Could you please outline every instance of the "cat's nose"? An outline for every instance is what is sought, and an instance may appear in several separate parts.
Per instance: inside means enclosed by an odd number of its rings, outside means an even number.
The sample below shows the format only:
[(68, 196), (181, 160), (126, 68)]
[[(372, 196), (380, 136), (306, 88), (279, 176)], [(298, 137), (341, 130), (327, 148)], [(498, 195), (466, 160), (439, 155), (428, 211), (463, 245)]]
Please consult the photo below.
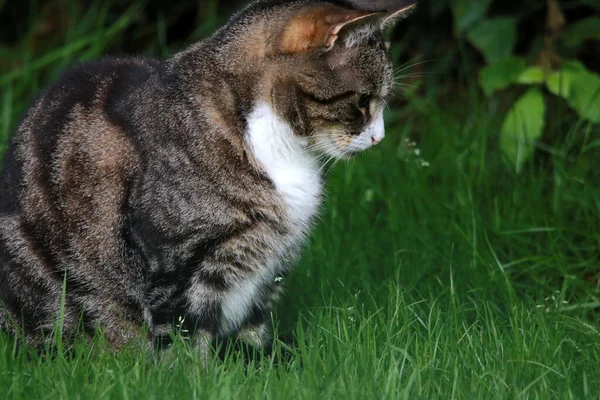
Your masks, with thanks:
[(375, 135), (377, 136), (372, 136), (372, 145), (374, 146), (378, 144), (382, 141), (384, 137), (383, 136), (379, 136)]

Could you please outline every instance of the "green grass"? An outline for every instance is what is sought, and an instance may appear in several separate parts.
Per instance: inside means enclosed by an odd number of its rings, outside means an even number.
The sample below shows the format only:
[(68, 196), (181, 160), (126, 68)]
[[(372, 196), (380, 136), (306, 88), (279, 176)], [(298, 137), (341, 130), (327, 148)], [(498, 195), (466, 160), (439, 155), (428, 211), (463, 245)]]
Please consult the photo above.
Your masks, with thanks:
[[(411, 97), (405, 107), (393, 107), (388, 116), (388, 137), (380, 146), (348, 163), (339, 163), (329, 175), (327, 204), (300, 264), (287, 283), (287, 292), (273, 315), (277, 332), (296, 338), (293, 361), (279, 366), (270, 358), (247, 364), (231, 355), (202, 368), (199, 356), (182, 339), (176, 341), (171, 353), (158, 356), (134, 345), (119, 352), (111, 352), (100, 339), (75, 344), (73, 350), (51, 349), (42, 354), (27, 350), (16, 351), (14, 341), (0, 336), (0, 392), (2, 398), (122, 398), (126, 399), (211, 398), (503, 399), (521, 398), (600, 399), (600, 211), (599, 128), (579, 122), (559, 104), (554, 104), (545, 140), (536, 157), (518, 176), (499, 153), (498, 138), (502, 113), (474, 90), (430, 88), (428, 94)], [(32, 55), (25, 46), (14, 54), (20, 68), (7, 68), (0, 78), (0, 140), (5, 141), (32, 95), (70, 61), (101, 55), (110, 45), (108, 37), (73, 51), (70, 42), (60, 43), (44, 54)], [(91, 24), (76, 35), (84, 41), (101, 34), (101, 24)], [(419, 156), (407, 142), (418, 141)], [(276, 352), (283, 352), (283, 344), (275, 343)]]

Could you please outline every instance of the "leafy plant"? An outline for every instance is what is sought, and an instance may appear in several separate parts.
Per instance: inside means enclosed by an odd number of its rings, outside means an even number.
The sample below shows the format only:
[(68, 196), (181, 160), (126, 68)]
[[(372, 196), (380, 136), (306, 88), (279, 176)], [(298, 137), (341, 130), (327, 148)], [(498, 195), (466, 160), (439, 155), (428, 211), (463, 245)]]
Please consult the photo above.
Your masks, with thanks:
[(562, 57), (556, 51), (557, 44), (573, 53), (588, 40), (600, 40), (600, 17), (592, 16), (582, 19), (571, 25), (567, 24), (557, 0), (547, 0), (547, 14), (545, 34), (540, 38), (543, 43), (542, 49), (529, 58), (515, 55), (518, 18), (512, 17), (486, 17), (491, 1), (478, 2), (475, 8), (472, 0), (456, 0), (452, 3), (456, 34), (462, 35), (482, 54), (487, 64), (479, 72), (479, 83), (484, 93), (489, 96), (498, 91), (517, 86), (525, 86), (529, 87), (514, 103), (507, 114), (501, 131), (500, 146), (507, 158), (515, 165), (515, 169), (520, 172), (525, 164), (534, 154), (535, 142), (540, 139), (544, 131), (546, 112), (546, 95), (554, 95), (560, 97), (584, 120), (593, 123), (600, 123), (600, 75), (587, 69), (584, 64), (576, 59)]

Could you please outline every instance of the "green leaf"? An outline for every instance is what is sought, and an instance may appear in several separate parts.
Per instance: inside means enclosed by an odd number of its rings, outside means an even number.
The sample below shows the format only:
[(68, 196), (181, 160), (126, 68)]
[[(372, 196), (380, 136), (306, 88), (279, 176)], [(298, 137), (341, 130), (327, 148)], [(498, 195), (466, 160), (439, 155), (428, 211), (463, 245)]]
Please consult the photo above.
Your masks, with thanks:
[(488, 96), (498, 90), (504, 89), (517, 81), (519, 77), (526, 68), (526, 64), (524, 59), (517, 57), (508, 57), (494, 64), (482, 68), (479, 75), (480, 84), (484, 92)]
[(571, 91), (572, 76), (579, 71), (585, 71), (585, 66), (578, 61), (569, 61), (562, 64), (561, 70), (550, 73), (546, 80), (546, 86), (550, 92), (558, 96), (568, 99)]
[(528, 85), (539, 84), (544, 83), (546, 77), (544, 72), (540, 67), (531, 66), (522, 71), (516, 80), (517, 83), (522, 84)]
[(496, 18), (483, 20), (475, 24), (467, 33), (467, 37), (473, 46), (479, 50), (484, 56), (487, 62), (491, 64), (511, 55), (515, 46), (516, 36), (516, 19), (507, 17)]
[(551, 74), (546, 81), (547, 88), (552, 93), (565, 99), (574, 110), (578, 113), (581, 118), (596, 123), (600, 123), (600, 76), (586, 69), (584, 65), (577, 61), (572, 60), (564, 63), (560, 70)]
[(535, 87), (528, 90), (523, 96), (518, 99), (509, 112), (504, 122), (501, 133), (500, 144), (501, 148), (507, 157), (515, 166), (517, 172), (520, 172), (525, 162), (531, 158), (534, 152), (534, 142), (542, 136), (544, 127), (545, 109), (546, 108), (543, 94), (539, 88)]
[(488, 10), (491, 0), (451, 0), (451, 7), (454, 18), (455, 28), (456, 32), (461, 33), (465, 31), (473, 24), (482, 18)]
[(600, 123), (600, 76), (594, 73), (587, 71), (575, 73), (572, 80), (571, 92), (568, 101), (570, 105), (574, 108), (583, 119), (596, 123)]
[(563, 70), (554, 72), (549, 75), (546, 81), (546, 85), (549, 91), (554, 94), (558, 96), (563, 98), (568, 99), (571, 89), (571, 73)]
[(600, 17), (594, 16), (579, 21), (566, 27), (562, 34), (562, 42), (568, 47), (576, 47), (586, 40), (600, 40)]

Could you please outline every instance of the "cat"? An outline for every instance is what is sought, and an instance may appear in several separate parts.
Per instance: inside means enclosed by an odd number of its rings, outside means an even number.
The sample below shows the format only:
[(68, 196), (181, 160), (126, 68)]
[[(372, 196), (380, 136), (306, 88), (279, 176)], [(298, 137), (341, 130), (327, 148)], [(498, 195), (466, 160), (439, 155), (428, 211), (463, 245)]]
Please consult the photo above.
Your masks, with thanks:
[(235, 337), (253, 346), (264, 347), (271, 343), (270, 310), (281, 289), (281, 282), (298, 259), (323, 198), (323, 159), (351, 157), (376, 145), (384, 138), (383, 103), (394, 87), (393, 69), (384, 32), (413, 8), (415, 2), (343, 0), (257, 0), (248, 5), (215, 34), (162, 62), (140, 58), (110, 58), (71, 67), (36, 100), (15, 133), (4, 157), (0, 185), (0, 327), (13, 334), (22, 334), (29, 345), (47, 343), (60, 312), (65, 338), (82, 329), (91, 335), (99, 328), (115, 349), (146, 332), (151, 344), (168, 337), (178, 323), (195, 333), (192, 340), (202, 353), (219, 337)]

